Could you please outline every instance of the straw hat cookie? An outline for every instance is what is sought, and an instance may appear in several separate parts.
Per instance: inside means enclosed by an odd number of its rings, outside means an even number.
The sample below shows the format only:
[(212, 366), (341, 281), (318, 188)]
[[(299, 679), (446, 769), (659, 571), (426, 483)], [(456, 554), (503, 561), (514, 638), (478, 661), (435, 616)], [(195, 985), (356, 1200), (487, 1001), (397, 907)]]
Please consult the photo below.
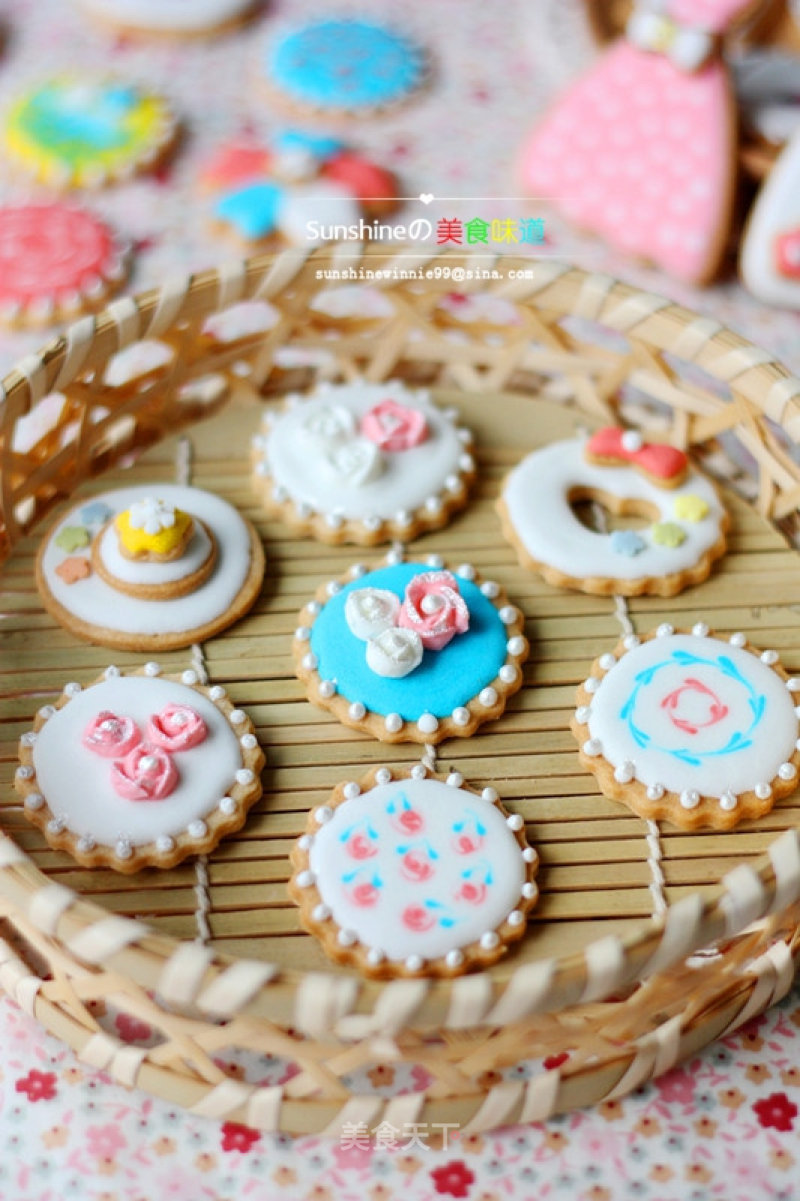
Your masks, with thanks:
[[(724, 553), (729, 519), (712, 482), (692, 468), (685, 453), (670, 445), (647, 441), (636, 431), (607, 426), (587, 439), (581, 437), (555, 443), (529, 454), (506, 478), (498, 505), (505, 537), (515, 547), (520, 563), (541, 573), (548, 583), (600, 595), (673, 595), (709, 576), (713, 562)], [(573, 501), (596, 500), (614, 514), (644, 516), (651, 524), (642, 530), (620, 529), (605, 534), (586, 528), (572, 510)]]
[(702, 622), (690, 631), (678, 631), (666, 622), (644, 638), (628, 635), (613, 651), (599, 656), (578, 692), (572, 730), (580, 744), (581, 763), (597, 777), (601, 791), (649, 819), (666, 818), (680, 827), (726, 829), (769, 812), (777, 800), (796, 790), (800, 763), (799, 725), (797, 703), (800, 680), (786, 677), (773, 650), (758, 651), (740, 632), (723, 639), (710, 633)]
[(186, 486), (167, 484), (119, 489), (80, 503), (54, 525), (41, 545), (37, 559), (37, 583), (46, 609), (69, 631), (101, 645), (133, 650), (166, 649), (188, 646), (228, 627), (246, 613), (260, 593), (264, 570), (264, 554), (256, 531), (230, 504), (207, 492)]
[(306, 830), (291, 852), (294, 869), (288, 892), (300, 908), (303, 926), (318, 938), (331, 959), (354, 966), (367, 975), (383, 978), (402, 976), (453, 976), (493, 964), (525, 933), (527, 918), (539, 895), (535, 880), (539, 857), (526, 841), (522, 816), (507, 813), (491, 786), (479, 791), (466, 786), (459, 772), (432, 778), (421, 763), (409, 769), (380, 767), (360, 782), (340, 783), (327, 802), (310, 813)]
[(167, 152), (176, 137), (176, 123), (167, 101), (121, 78), (105, 76), (88, 77), (63, 74), (29, 88), (16, 99), (6, 117), (3, 139), (8, 159), (42, 183), (55, 187), (93, 188), (122, 180), (140, 171), (154, 168)]
[(77, 0), (78, 4), (91, 16), (110, 24), (125, 32), (183, 35), (207, 34), (233, 27), (243, 22), (256, 6), (256, 0)]
[(68, 682), (56, 704), (41, 707), (31, 730), (21, 737), (15, 783), (26, 817), (43, 831), (50, 846), (67, 851), (84, 866), (104, 865), (128, 874), (145, 866), (172, 867), (190, 854), (209, 852), (225, 834), (239, 829), (262, 790), (259, 773), (265, 762), (248, 716), (232, 704), (221, 687), (203, 688), (192, 670), (177, 676), (162, 675), (158, 664), (149, 663), (139, 672), (124, 675), (112, 666), (87, 688)]
[(268, 512), (282, 518), (296, 533), (309, 534), (323, 542), (374, 545), (392, 540), (410, 541), (424, 531), (445, 527), (451, 515), (466, 504), (468, 487), (477, 470), (471, 451), (472, 433), (457, 424), (457, 412), (436, 408), (426, 390), (411, 390), (397, 380), (378, 385), (361, 381), (340, 385), (322, 384), (308, 396), (289, 395), (281, 412), (264, 414), (263, 431), (253, 442), (256, 487)]
[(0, 322), (11, 327), (48, 324), (70, 319), (100, 307), (109, 295), (123, 284), (127, 270), (128, 248), (104, 222), (84, 208), (59, 202), (40, 202), (0, 207)]
[(357, 564), (343, 579), (327, 581), (301, 611), (293, 645), (297, 673), (313, 702), (331, 711), (343, 724), (364, 730), (382, 741), (437, 743), (450, 736), (469, 737), (483, 723), (500, 718), (509, 697), (522, 686), (521, 665), (529, 655), (522, 614), (510, 603), (495, 580), (481, 581), (472, 565), (462, 564), (450, 572), (438, 556), (431, 556), (426, 563), (406, 563), (393, 551), (383, 567), (371, 570)]
[(303, 115), (314, 117), (363, 117), (385, 112), (406, 101), (424, 83), (427, 72), (427, 57), (424, 50), (403, 31), (370, 17), (333, 16), (314, 19), (271, 36), (262, 52), (261, 73), (272, 99)]

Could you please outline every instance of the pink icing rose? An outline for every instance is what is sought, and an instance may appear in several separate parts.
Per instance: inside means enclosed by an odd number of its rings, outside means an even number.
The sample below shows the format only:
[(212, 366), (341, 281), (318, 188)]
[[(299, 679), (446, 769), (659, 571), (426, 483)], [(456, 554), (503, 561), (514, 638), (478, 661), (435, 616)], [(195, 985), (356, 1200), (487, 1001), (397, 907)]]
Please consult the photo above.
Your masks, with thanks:
[(196, 711), (185, 705), (170, 703), (165, 706), (160, 713), (152, 716), (148, 724), (148, 736), (153, 744), (171, 752), (187, 750), (198, 745), (206, 739), (208, 732), (206, 723)]
[(460, 889), (456, 895), (456, 899), (462, 900), (475, 905), (479, 905), (483, 903), (487, 895), (487, 888), (485, 884), (478, 884), (468, 881), (464, 881)]
[(375, 905), (378, 900), (380, 895), (377, 887), (367, 880), (355, 886), (350, 894), (352, 902), (359, 907), (371, 907)]
[(434, 873), (434, 867), (427, 855), (411, 850), (402, 857), (400, 867), (401, 874), (407, 879), (414, 882), (421, 882), (430, 878)]
[(420, 411), (403, 406), (391, 398), (387, 398), (374, 406), (362, 417), (361, 431), (364, 436), (384, 451), (405, 451), (422, 443), (427, 438), (428, 430), (424, 416)]
[(352, 858), (358, 860), (363, 860), (374, 856), (378, 853), (377, 848), (363, 833), (356, 833), (349, 838), (345, 845), (345, 851)]
[(398, 625), (416, 631), (427, 650), (440, 650), (448, 644), (456, 634), (465, 633), (469, 627), (469, 609), (460, 594), (458, 584), (454, 576), (448, 571), (422, 572), (413, 578), (407, 586), (404, 600), (398, 616)]
[(463, 834), (459, 834), (453, 840), (453, 848), (457, 854), (461, 854), (465, 855), (474, 853), (482, 847), (483, 843), (483, 838), (477, 835)]
[(162, 800), (173, 791), (178, 781), (178, 773), (171, 757), (165, 750), (147, 743), (141, 743), (129, 752), (125, 759), (114, 763), (111, 770), (111, 782), (116, 792), (124, 798), (136, 801)]
[(409, 930), (422, 933), (431, 929), (436, 923), (436, 919), (431, 912), (419, 905), (412, 905), (405, 908), (402, 913), (401, 918), (402, 922)]
[(120, 717), (110, 711), (105, 710), (98, 713), (86, 728), (82, 737), (82, 743), (89, 750), (103, 757), (116, 758), (127, 755), (141, 740), (141, 733), (135, 722), (130, 717)]

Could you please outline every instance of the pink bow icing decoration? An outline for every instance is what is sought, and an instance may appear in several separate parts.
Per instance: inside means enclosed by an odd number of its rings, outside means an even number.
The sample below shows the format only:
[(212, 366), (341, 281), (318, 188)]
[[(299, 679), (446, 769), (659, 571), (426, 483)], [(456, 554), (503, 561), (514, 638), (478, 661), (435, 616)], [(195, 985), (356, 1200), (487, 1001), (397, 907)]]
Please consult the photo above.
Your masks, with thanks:
[(117, 793), (127, 799), (137, 801), (150, 801), (164, 799), (173, 791), (178, 781), (178, 773), (171, 756), (164, 750), (146, 743), (140, 743), (124, 759), (113, 764), (111, 770), (111, 783)]
[(201, 716), (193, 709), (185, 705), (170, 703), (160, 713), (151, 717), (148, 724), (148, 735), (151, 742), (155, 745), (172, 752), (191, 749), (204, 741), (207, 736), (207, 726)]
[(628, 27), (628, 36), (612, 45), (596, 64), (559, 98), (524, 146), (520, 168), (528, 193), (547, 201), (579, 227), (600, 236), (621, 252), (653, 262), (668, 273), (689, 283), (704, 283), (713, 278), (722, 261), (733, 216), (734, 165), (737, 134), (730, 115), (731, 91), (728, 66), (714, 47), (739, 14), (752, 7), (752, 0), (665, 0), (657, 6), (639, 1)]
[(458, 634), (466, 632), (469, 627), (469, 609), (461, 596), (456, 578), (449, 571), (433, 571), (419, 574), (412, 579), (407, 586), (404, 600), (398, 615), (398, 626), (416, 631), (426, 649), (441, 650)]
[(631, 464), (649, 476), (668, 485), (678, 484), (688, 468), (688, 458), (684, 452), (668, 444), (644, 442), (640, 434), (633, 430), (625, 430), (620, 427), (610, 426), (597, 431), (589, 440), (586, 446), (586, 453), (588, 458), (610, 464)]
[(361, 423), (361, 433), (382, 450), (392, 452), (406, 451), (419, 445), (427, 438), (428, 428), (424, 415), (419, 410), (402, 405), (390, 397), (375, 405), (364, 414)]

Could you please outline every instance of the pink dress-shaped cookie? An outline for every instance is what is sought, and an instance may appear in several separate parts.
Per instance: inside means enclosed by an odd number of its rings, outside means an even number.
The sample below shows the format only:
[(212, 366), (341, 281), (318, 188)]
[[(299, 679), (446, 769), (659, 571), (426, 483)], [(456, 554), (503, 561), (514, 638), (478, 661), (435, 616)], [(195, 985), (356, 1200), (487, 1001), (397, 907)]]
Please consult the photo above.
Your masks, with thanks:
[(753, 0), (665, 0), (659, 5), (638, 3), (623, 40), (616, 42), (592, 69), (559, 99), (524, 147), (521, 172), (528, 193), (549, 201), (575, 224), (600, 236), (622, 252), (649, 260), (676, 277), (692, 283), (709, 281), (719, 267), (731, 223), (736, 142), (735, 116), (728, 68), (718, 51), (719, 39), (735, 19), (753, 6)]

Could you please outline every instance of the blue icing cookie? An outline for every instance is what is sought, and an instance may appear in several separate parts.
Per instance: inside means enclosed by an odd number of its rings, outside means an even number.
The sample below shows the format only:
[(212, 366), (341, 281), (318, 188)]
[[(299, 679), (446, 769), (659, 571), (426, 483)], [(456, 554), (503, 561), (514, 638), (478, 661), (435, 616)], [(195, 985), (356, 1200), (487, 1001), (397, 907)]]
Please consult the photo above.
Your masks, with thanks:
[(290, 33), (270, 48), (267, 57), (267, 72), (272, 82), (292, 100), (320, 109), (360, 109), (387, 106), (401, 99), (418, 85), (423, 71), (423, 54), (415, 44), (391, 28), (366, 20), (333, 19), (313, 22)]
[(256, 182), (225, 194), (216, 203), (214, 209), (215, 217), (231, 225), (239, 235), (247, 239), (255, 240), (266, 236), (275, 230), (277, 223), (277, 215), (283, 192), (278, 185), (268, 182)]
[(326, 603), (311, 628), (310, 648), (317, 658), (320, 678), (336, 680), (338, 693), (350, 701), (360, 701), (370, 710), (383, 716), (396, 712), (404, 721), (415, 722), (426, 712), (440, 718), (449, 717), (456, 708), (464, 705), (494, 680), (506, 659), (508, 634), (496, 608), (475, 584), (457, 576), (460, 592), (469, 609), (471, 626), (466, 633), (457, 636), (441, 651), (425, 650), (422, 662), (412, 673), (400, 679), (381, 677), (367, 667), (364, 642), (350, 632), (344, 614), (345, 599), (350, 592), (366, 587), (386, 589), (403, 598), (407, 584), (415, 575), (432, 569), (422, 564), (403, 563), (371, 572), (347, 584)]
[(309, 133), (297, 130), (287, 130), (275, 137), (271, 143), (276, 152), (297, 151), (307, 151), (320, 161), (324, 161), (335, 156), (345, 148), (345, 143), (336, 137)]

